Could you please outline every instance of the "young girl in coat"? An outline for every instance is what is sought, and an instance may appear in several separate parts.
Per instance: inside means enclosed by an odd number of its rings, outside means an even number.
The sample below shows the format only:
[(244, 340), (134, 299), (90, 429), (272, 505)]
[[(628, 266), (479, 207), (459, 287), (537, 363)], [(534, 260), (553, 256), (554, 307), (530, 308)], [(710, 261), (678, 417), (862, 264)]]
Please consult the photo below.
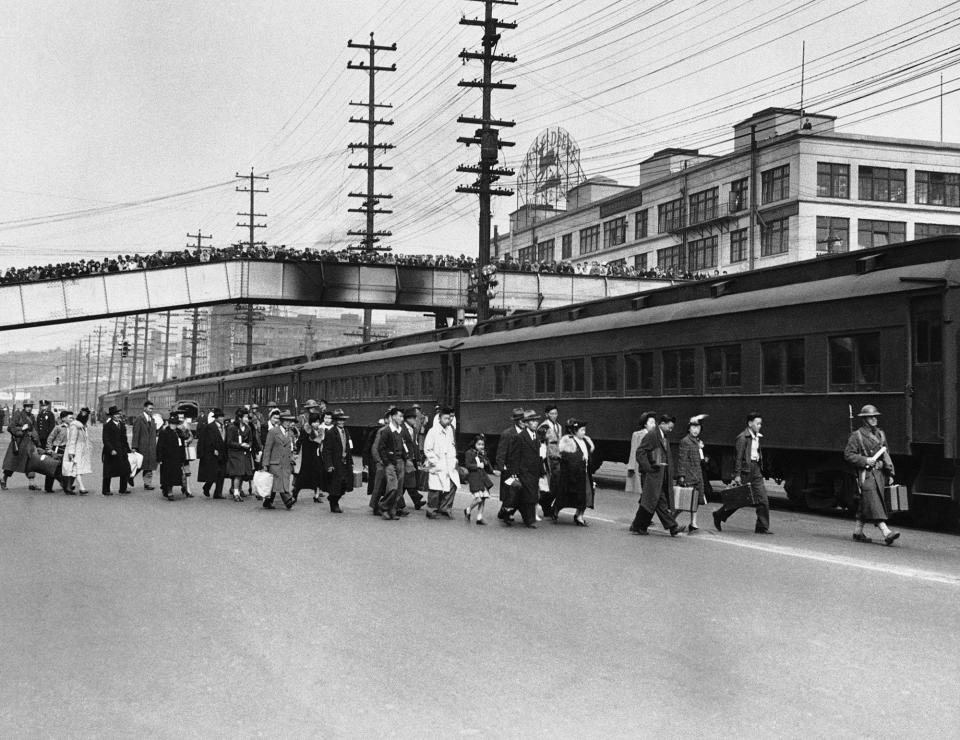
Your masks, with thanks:
[(483, 518), (483, 513), (485, 502), (489, 496), (489, 491), (494, 487), (489, 475), (493, 471), (485, 450), (485, 436), (479, 433), (465, 452), (465, 463), (468, 473), (468, 480), (470, 491), (474, 498), (470, 506), (464, 509), (464, 515), (469, 523), (474, 508), (478, 510), (476, 525), (485, 525)]

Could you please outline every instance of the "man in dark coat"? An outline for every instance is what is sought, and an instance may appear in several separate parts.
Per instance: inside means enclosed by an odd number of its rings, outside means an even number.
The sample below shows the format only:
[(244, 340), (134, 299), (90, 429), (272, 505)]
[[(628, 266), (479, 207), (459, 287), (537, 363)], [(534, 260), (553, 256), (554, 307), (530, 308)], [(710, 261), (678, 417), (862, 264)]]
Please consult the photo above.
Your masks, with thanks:
[(39, 401), (40, 407), (36, 420), (36, 427), (39, 440), (39, 447), (46, 450), (49, 436), (57, 426), (58, 422), (56, 417), (51, 410), (51, 403), (48, 399)]
[(112, 478), (120, 477), (119, 494), (128, 494), (127, 488), (130, 476), (130, 469), (128, 455), (130, 451), (126, 435), (126, 429), (122, 419), (122, 414), (118, 407), (112, 405), (108, 410), (108, 419), (103, 426), (102, 437), (103, 442), (102, 459), (103, 464), (102, 487), (102, 495), (112, 495), (110, 488)]
[(215, 408), (213, 412), (214, 420), (205, 424), (202, 431), (198, 430), (199, 439), (198, 444), (199, 457), (198, 472), (198, 481), (204, 484), (203, 489), (204, 496), (210, 497), (210, 488), (214, 488), (213, 499), (223, 499), (223, 485), (226, 474), (227, 446), (226, 441), (226, 432), (223, 409)]
[(26, 399), (23, 403), (23, 408), (15, 411), (11, 414), (7, 429), (11, 435), (11, 442), (7, 449), (3, 463), (3, 472), (0, 478), (0, 489), (6, 490), (8, 478), (15, 472), (25, 473), (29, 481), (29, 490), (35, 491), (40, 489), (34, 482), (35, 473), (28, 469), (29, 457), (34, 454), (39, 443), (39, 437), (36, 427), (36, 421), (32, 412), (33, 402)]
[(335, 426), (325, 434), (322, 445), (322, 457), (327, 476), (330, 509), (332, 513), (342, 513), (339, 503), (340, 498), (346, 493), (353, 490), (353, 446), (349, 433), (345, 428), (345, 421), (350, 418), (341, 409), (337, 409), (333, 415)]
[(406, 451), (402, 436), (402, 424), (403, 410), (393, 405), (388, 412), (388, 424), (381, 433), (377, 449), (377, 453), (383, 465), (385, 480), (385, 493), (379, 504), (384, 519), (392, 520), (397, 518), (397, 511), (399, 507), (400, 498), (403, 494), (403, 481), (405, 470)]
[(674, 417), (664, 414), (660, 416), (658, 426), (646, 435), (641, 442), (637, 452), (637, 464), (644, 476), (640, 505), (629, 530), (635, 534), (646, 535), (655, 512), (663, 527), (669, 531), (671, 536), (677, 536), (681, 531), (673, 515), (670, 500), (674, 478), (669, 445), (666, 436), (672, 430), (675, 423)]
[[(762, 469), (763, 460), (760, 441), (762, 437), (760, 430), (762, 426), (762, 416), (757, 412), (750, 412), (747, 416), (747, 428), (737, 436), (735, 444), (735, 476), (732, 484), (738, 486), (743, 482), (750, 486), (753, 504), (756, 508), (756, 517), (755, 534), (773, 534), (770, 530), (769, 504)], [(724, 506), (713, 512), (714, 526), (720, 532), (723, 524), (737, 509)]]
[(520, 407), (512, 409), (512, 425), (501, 433), (497, 446), (495, 464), (496, 469), (500, 474), (500, 496), (501, 506), (496, 517), (506, 524), (511, 524), (513, 514), (516, 510), (514, 489), (505, 483), (508, 477), (505, 473), (505, 463), (507, 451), (511, 439), (517, 435), (522, 429), (522, 419), (525, 411)]
[(412, 407), (404, 412), (404, 421), (401, 432), (408, 454), (405, 464), (405, 471), (403, 487), (413, 503), (416, 510), (420, 510), (424, 504), (424, 500), (418, 488), (418, 478), (422, 460), (422, 445), (420, 441), (416, 425), (417, 417), (420, 412), (417, 407)]
[[(182, 474), (183, 466), (186, 462), (186, 456), (183, 440), (178, 430), (180, 419), (178, 413), (172, 412), (166, 425), (161, 429), (156, 449), (156, 456), (160, 466), (160, 485), (163, 498), (167, 500), (173, 500), (171, 493), (174, 486), (183, 486), (183, 478)], [(185, 497), (189, 497), (185, 487), (183, 487)]]
[(148, 399), (143, 406), (143, 411), (133, 421), (131, 446), (132, 450), (142, 455), (143, 459), (141, 466), (143, 482), (145, 490), (153, 490), (153, 472), (157, 467), (158, 462), (157, 447), (157, 438), (158, 432), (153, 415), (155, 405)]
[[(516, 490), (514, 501), (526, 527), (536, 529), (536, 507), (539, 496), (539, 482), (541, 469), (540, 444), (537, 432), (537, 428), (542, 417), (534, 410), (525, 410), (521, 419), (522, 427), (515, 435), (510, 436), (504, 460), (504, 473), (507, 483)], [(518, 487), (515, 482), (520, 482)]]

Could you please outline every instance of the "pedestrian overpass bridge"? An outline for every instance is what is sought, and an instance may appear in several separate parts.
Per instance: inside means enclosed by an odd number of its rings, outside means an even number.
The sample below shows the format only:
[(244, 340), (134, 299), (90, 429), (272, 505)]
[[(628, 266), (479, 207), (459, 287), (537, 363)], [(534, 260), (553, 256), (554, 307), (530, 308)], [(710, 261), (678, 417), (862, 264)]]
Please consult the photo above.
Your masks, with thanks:
[[(453, 317), (466, 308), (470, 270), (410, 265), (294, 262), (267, 260), (233, 260), (161, 267), (0, 286), (0, 330), (47, 325), (227, 303), (293, 305), (400, 310), (434, 313), (440, 318)], [(490, 301), (491, 309), (507, 312), (553, 308), (579, 302), (651, 290), (671, 284), (665, 280), (527, 272), (499, 272), (495, 298)]]

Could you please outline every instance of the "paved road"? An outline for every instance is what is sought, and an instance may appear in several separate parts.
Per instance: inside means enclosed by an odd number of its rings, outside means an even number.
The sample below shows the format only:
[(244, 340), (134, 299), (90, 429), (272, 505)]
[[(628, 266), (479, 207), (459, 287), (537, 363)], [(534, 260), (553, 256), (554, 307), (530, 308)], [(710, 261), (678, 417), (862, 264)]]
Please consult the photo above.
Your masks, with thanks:
[(848, 521), (774, 511), (774, 537), (755, 537), (748, 511), (723, 529), (674, 539), (659, 531), (644, 539), (626, 533), (634, 505), (621, 490), (601, 490), (588, 529), (545, 523), (536, 531), (457, 521), (428, 521), (418, 513), (395, 523), (373, 518), (360, 494), (349, 494), (339, 517), (308, 500), (289, 512), (203, 498), (169, 503), (140, 488), (127, 498), (28, 493), (21, 475), (0, 496), (0, 645), (0, 736), (7, 737), (765, 737), (960, 737), (960, 615), (960, 537), (907, 530), (897, 548), (854, 544)]

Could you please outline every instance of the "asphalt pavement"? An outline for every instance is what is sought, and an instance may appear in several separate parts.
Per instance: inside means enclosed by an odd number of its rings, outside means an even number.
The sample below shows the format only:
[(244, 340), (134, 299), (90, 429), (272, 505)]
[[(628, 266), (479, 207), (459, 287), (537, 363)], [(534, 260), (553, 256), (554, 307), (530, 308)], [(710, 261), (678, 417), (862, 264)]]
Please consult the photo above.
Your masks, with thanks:
[(850, 521), (790, 511), (773, 512), (771, 537), (754, 536), (752, 512), (739, 512), (718, 534), (703, 511), (700, 533), (674, 538), (659, 530), (644, 538), (627, 532), (636, 505), (622, 489), (600, 489), (587, 528), (574, 527), (570, 511), (534, 530), (497, 524), (495, 498), (488, 503), (488, 527), (467, 524), (459, 511), (469, 498), (459, 493), (454, 520), (427, 520), (420, 511), (393, 523), (371, 516), (362, 491), (347, 495), (341, 516), (307, 498), (291, 510), (264, 510), (257, 504), (199, 497), (169, 502), (138, 484), (132, 496), (100, 497), (98, 469), (86, 497), (28, 492), (21, 474), (0, 495), (0, 641), (0, 733), (1, 737), (281, 737), (592, 737), (959, 737), (960, 733), (960, 536), (906, 529), (895, 547), (853, 543)]

